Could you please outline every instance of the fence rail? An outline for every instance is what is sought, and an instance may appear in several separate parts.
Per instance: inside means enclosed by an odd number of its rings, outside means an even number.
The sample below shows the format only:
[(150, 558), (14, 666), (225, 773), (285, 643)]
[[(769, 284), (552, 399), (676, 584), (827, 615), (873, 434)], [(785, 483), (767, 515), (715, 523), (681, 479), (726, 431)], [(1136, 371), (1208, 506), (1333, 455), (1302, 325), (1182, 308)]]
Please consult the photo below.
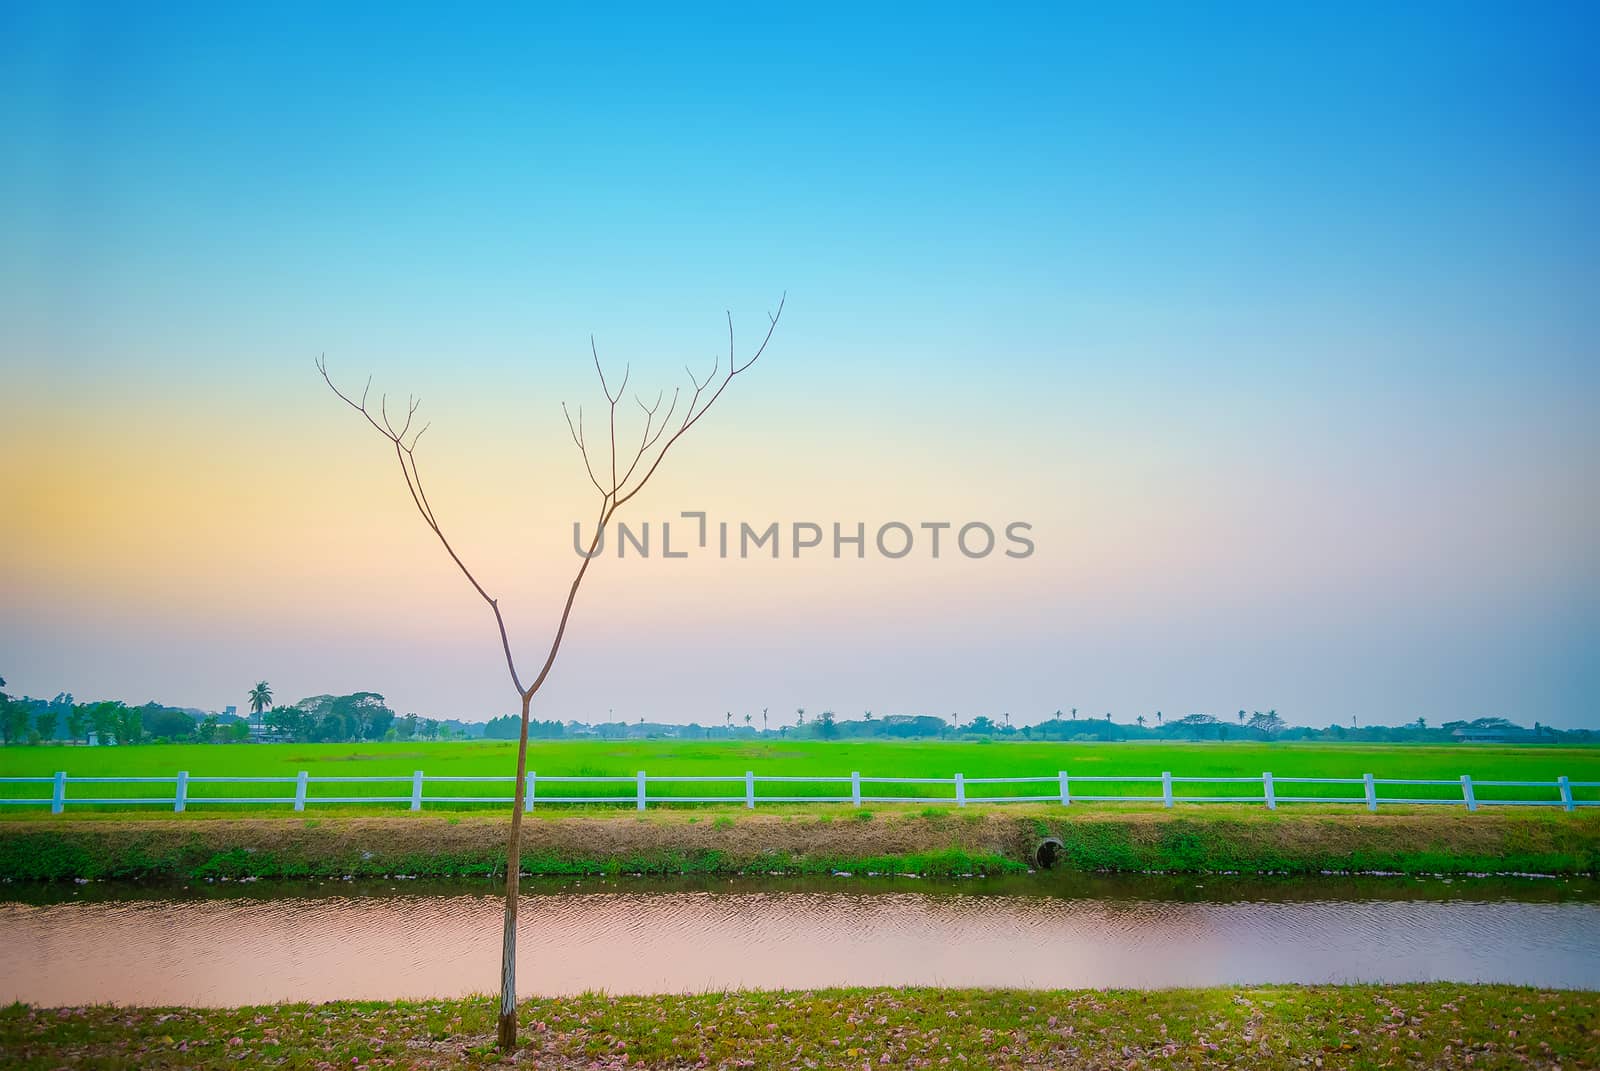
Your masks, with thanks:
[[(764, 775), (650, 775), (641, 770), (634, 775), (527, 775), (523, 809), (530, 811), (539, 805), (630, 804), (637, 807), (701, 803), (743, 804), (747, 808), (776, 803), (847, 803), (856, 806), (883, 803), (951, 803), (957, 806), (1024, 802), (1079, 803), (1157, 803), (1169, 808), (1178, 803), (1252, 803), (1275, 809), (1281, 804), (1364, 804), (1369, 811), (1387, 805), (1455, 805), (1473, 812), (1484, 806), (1548, 806), (1566, 809), (1600, 806), (1600, 798), (1575, 798), (1574, 792), (1600, 788), (1600, 781), (1574, 781), (1563, 775), (1554, 781), (1506, 780), (1378, 778), (1369, 773), (1355, 778), (1276, 776), (1266, 771), (1258, 777), (1201, 777), (1162, 775), (1051, 775), (1016, 777), (915, 777)], [(425, 804), (514, 803), (513, 795), (425, 794), (427, 784), (515, 784), (515, 776), (427, 775), (419, 769), (408, 776), (313, 776), (302, 770), (296, 776), (196, 777), (183, 770), (170, 777), (69, 776), (64, 770), (51, 777), (0, 777), (0, 785), (50, 785), (49, 796), (0, 797), (0, 805), (46, 806), (59, 815), (69, 806), (168, 806), (181, 814), (191, 805), (285, 805), (302, 812), (308, 805), (398, 803), (418, 812)], [(68, 788), (75, 785), (173, 785), (172, 795), (69, 796)], [(249, 796), (195, 794), (191, 785), (277, 784), (294, 786), (293, 795)], [(312, 786), (408, 784), (407, 794), (313, 794)], [(569, 784), (630, 785), (634, 791), (613, 795), (540, 793), (540, 786)], [(649, 785), (741, 785), (742, 792), (697, 795), (670, 793), (650, 795)], [(1083, 793), (1075, 787), (1084, 784), (1160, 784), (1160, 795)], [(1259, 785), (1259, 794), (1176, 794), (1175, 785)], [(1285, 785), (1360, 786), (1360, 795), (1279, 794)], [(1478, 795), (1480, 789), (1549, 789), (1544, 799), (1523, 799)], [(871, 785), (951, 788), (952, 794), (908, 794), (906, 789), (876, 796), (863, 788)], [(829, 794), (759, 793), (758, 786), (829, 785)], [(972, 786), (1035, 786), (1052, 785), (1049, 793), (970, 793)], [(1450, 789), (1433, 795), (1379, 795), (1379, 788)], [(849, 795), (837, 792), (848, 783)]]

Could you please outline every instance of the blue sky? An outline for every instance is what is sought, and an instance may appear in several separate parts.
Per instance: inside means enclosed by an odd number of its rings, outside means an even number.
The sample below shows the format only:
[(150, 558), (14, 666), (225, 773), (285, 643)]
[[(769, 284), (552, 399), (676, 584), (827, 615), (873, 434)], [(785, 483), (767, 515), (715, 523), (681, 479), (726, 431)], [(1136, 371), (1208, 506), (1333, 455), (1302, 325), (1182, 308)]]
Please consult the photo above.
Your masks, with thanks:
[[(801, 606), (783, 645), (816, 649), (815, 678), (759, 658), (721, 685), (683, 682), (665, 717), (754, 703), (780, 678), (802, 705), (916, 706), (959, 692), (963, 709), (1278, 707), (1298, 720), (1494, 713), (1576, 724), (1600, 680), (1587, 660), (1600, 620), (1596, 559), (1596, 245), (1600, 225), (1595, 14), (1591, 5), (1081, 6), (694, 10), (13, 4), (0, 13), (0, 303), (15, 437), (3, 491), (24, 519), (15, 564), (52, 538), (52, 524), (106, 532), (204, 500), (221, 537), (261, 498), (278, 519), (316, 507), (321, 525), (362, 524), (282, 454), (285, 436), (331, 455), (361, 451), (303, 373), (311, 355), (429, 396), (462, 459), (458, 480), (493, 485), (500, 445), (541, 460), (563, 398), (587, 392), (587, 333), (669, 381), (683, 360), (714, 354), (724, 307), (753, 325), (786, 289), (791, 310), (765, 382), (687, 465), (685, 485), (749, 505), (714, 460), (775, 467), (788, 497), (761, 508), (816, 514), (875, 477), (892, 489), (871, 507), (1041, 515), (1043, 574), (992, 596), (950, 595), (974, 620), (1060, 622), (932, 681), (913, 661), (949, 662), (960, 637), (918, 635), (903, 652), (854, 631), (830, 658), (824, 607)], [(293, 613), (244, 615), (226, 642), (180, 605), (177, 578), (156, 587), (175, 642), (207, 644), (215, 678), (108, 633), (90, 671), (64, 653), (90, 613), (154, 613), (133, 577), (194, 568), (192, 556), (121, 552), (89, 540), (80, 553), (2, 575), (33, 625), (0, 636), (22, 666), (5, 674), (36, 693), (150, 690), (164, 698), (220, 707), (231, 677), (279, 674), (289, 691), (331, 691), (331, 668), (439, 713), (498, 713), (472, 635), (444, 665), (372, 656), (374, 648), (431, 649), (426, 632), (300, 648)], [(158, 496), (113, 518), (84, 505), (127, 420), (144, 429)], [(243, 570), (291, 589), (306, 578), (240, 552), (202, 585), (247, 603), (254, 588), (226, 586)], [(1233, 602), (1226, 645), (1197, 654), (1185, 629)], [(101, 569), (129, 583), (63, 611), (50, 608)], [(1079, 632), (1090, 608), (1121, 607), (1114, 629)], [(441, 579), (422, 616), (468, 596)], [(913, 614), (933, 578), (888, 599)], [(597, 622), (593, 635), (627, 652), (633, 640)], [(615, 707), (657, 700), (619, 683)], [(1257, 673), (1267, 698), (1229, 700)], [(1323, 620), (1292, 650), (1280, 646), (1308, 618)], [(575, 655), (571, 703), (591, 657)], [(192, 441), (232, 445), (197, 460)]]

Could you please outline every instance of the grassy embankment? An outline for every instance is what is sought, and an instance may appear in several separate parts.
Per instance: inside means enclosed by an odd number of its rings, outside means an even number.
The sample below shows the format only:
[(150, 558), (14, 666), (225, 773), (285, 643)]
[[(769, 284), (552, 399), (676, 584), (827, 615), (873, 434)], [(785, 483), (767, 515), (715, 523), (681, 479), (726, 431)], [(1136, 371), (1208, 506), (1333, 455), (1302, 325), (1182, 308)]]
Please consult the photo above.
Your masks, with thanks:
[[(1055, 835), (1062, 843), (1060, 866), (1073, 870), (1274, 873), (1360, 872), (1600, 874), (1600, 808), (1571, 814), (1520, 809), (1469, 815), (1432, 808), (1390, 813), (1330, 807), (1289, 812), (1222, 804), (1127, 812), (1021, 804), (1006, 808), (895, 807), (815, 813), (752, 813), (735, 809), (541, 813), (525, 824), (523, 871), (536, 875), (880, 872), (940, 876), (1021, 871), (1042, 837)], [(506, 824), (503, 816), (423, 813), (382, 816), (232, 817), (85, 815), (0, 823), (0, 877), (16, 880), (310, 878), (404, 874), (431, 877), (479, 876), (503, 872)]]
[[(602, 995), (524, 1002), (520, 1012), (524, 1045), (517, 1062), (549, 1068), (695, 1067), (875, 1069), (976, 1067), (1261, 1068), (1593, 1068), (1600, 1053), (1600, 993), (1548, 991), (1513, 987), (1430, 985), (1232, 988), (1144, 992), (864, 989), (612, 998)], [(223, 1010), (95, 1007), (52, 1010), (15, 1005), (0, 1011), (0, 1049), (9, 1068), (235, 1067), (467, 1067), (495, 1065), (493, 1001), (470, 1000), (277, 1006)]]

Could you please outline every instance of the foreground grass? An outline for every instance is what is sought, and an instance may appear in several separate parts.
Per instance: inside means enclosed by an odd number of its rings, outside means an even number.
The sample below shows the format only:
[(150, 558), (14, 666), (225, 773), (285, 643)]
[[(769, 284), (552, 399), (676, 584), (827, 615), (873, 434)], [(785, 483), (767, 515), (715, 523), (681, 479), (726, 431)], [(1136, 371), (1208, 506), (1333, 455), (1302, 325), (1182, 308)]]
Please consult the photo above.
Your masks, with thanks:
[[(1377, 812), (1335, 806), (1290, 812), (1223, 804), (1129, 811), (1023, 804), (1005, 808), (899, 807), (776, 813), (738, 809), (659, 810), (638, 814), (595, 811), (538, 812), (524, 827), (523, 872), (537, 876), (869, 872), (947, 876), (1024, 871), (1044, 836), (1061, 841), (1059, 866), (1076, 871), (1296, 874), (1334, 872), (1600, 874), (1600, 808), (1576, 812), (1512, 809), (1468, 815), (1432, 807)], [(403, 874), (435, 878), (475, 877), (505, 872), (506, 816), (432, 813), (367, 816), (277, 817), (69, 815), (0, 823), (0, 878), (21, 881), (169, 879), (182, 881), (372, 877)]]
[[(1031, 991), (911, 989), (838, 989), (813, 992), (739, 992), (685, 996), (615, 997), (593, 994), (571, 999), (527, 1001), (520, 1008), (523, 1044), (514, 1062), (548, 1068), (1036, 1068), (1055, 1067), (1180, 1068), (1583, 1068), (1600, 1060), (1600, 993), (1551, 991), (1516, 987), (1427, 984), (1395, 986), (1229, 988), (1152, 991)], [(495, 1066), (493, 1001), (479, 998), (455, 1001), (305, 1004), (223, 1010), (93, 1007), (42, 1010), (18, 1004), (0, 1011), (0, 1051), (11, 1069), (140, 1067), (427, 1068)]]
[[(824, 742), (768, 740), (536, 741), (530, 744), (529, 768), (543, 775), (630, 777), (642, 769), (653, 775), (761, 775), (947, 777), (958, 771), (969, 777), (1054, 776), (1063, 769), (1077, 776), (1224, 776), (1259, 778), (1264, 770), (1279, 776), (1412, 778), (1457, 781), (1465, 773), (1477, 780), (1553, 780), (1562, 774), (1576, 781), (1600, 781), (1600, 747), (1347, 745), (1323, 743), (1073, 743), (893, 741)], [(54, 746), (0, 748), (0, 776), (49, 776), (61, 769), (74, 776), (173, 776), (181, 769), (195, 776), (294, 776), (302, 769), (315, 776), (410, 776), (416, 769), (437, 776), (508, 776), (516, 767), (513, 741), (439, 743), (216, 745), (150, 745), (98, 748)], [(293, 785), (269, 784), (246, 786), (192, 784), (189, 799), (232, 795), (293, 796)], [(173, 785), (72, 786), (69, 794), (172, 798)], [(312, 796), (321, 795), (410, 796), (407, 784), (313, 785)], [(436, 800), (437, 796), (493, 794), (485, 785), (437, 783), (427, 785), (428, 809), (475, 807)], [(742, 798), (743, 785), (651, 784), (650, 795), (729, 793)], [(1084, 782), (1076, 791), (1097, 794), (1159, 795), (1160, 785), (1132, 782), (1094, 785)], [(1384, 787), (1379, 795), (1461, 799), (1459, 786)], [(761, 792), (806, 795), (849, 795), (849, 784), (761, 786)], [(1296, 785), (1279, 788), (1282, 795), (1359, 796), (1359, 786)], [(1259, 794), (1259, 786), (1183, 784), (1179, 795)], [(971, 787), (970, 796), (1054, 793), (1050, 784)], [(629, 795), (632, 785), (562, 784), (561, 795)], [(868, 792), (949, 797), (951, 786), (868, 786)], [(1534, 790), (1554, 801), (1555, 791), (1480, 786), (1479, 800), (1525, 798)], [(48, 785), (0, 785), (0, 795), (14, 798), (48, 796)], [(1576, 799), (1600, 799), (1600, 789), (1579, 788)], [(6, 807), (0, 820), (32, 809)], [(286, 809), (277, 804), (255, 808), (270, 811)]]

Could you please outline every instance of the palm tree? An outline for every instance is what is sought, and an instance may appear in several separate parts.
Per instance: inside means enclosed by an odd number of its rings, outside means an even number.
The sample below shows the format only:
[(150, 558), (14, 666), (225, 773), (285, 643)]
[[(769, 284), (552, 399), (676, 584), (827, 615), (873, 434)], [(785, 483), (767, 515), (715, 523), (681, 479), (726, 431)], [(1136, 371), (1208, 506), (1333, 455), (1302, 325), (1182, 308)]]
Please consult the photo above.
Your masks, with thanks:
[(864, 721), (870, 722), (873, 718), (873, 713), (869, 710), (864, 711)]
[(1163, 720), (1163, 716), (1161, 711), (1156, 711), (1156, 718), (1158, 726), (1162, 724)]
[(763, 734), (768, 733), (768, 708), (763, 708), (762, 714), (763, 720)]
[(252, 713), (259, 717), (263, 711), (273, 706), (273, 696), (269, 683), (263, 680), (257, 683), (249, 692), (249, 702)]
[(1246, 712), (1241, 708), (1237, 713), (1238, 720), (1241, 725), (1245, 724)]
[(731, 732), (732, 716), (731, 711), (725, 713), (725, 720), (726, 726)]
[(1078, 711), (1078, 708), (1074, 707), (1071, 710), (1071, 716), (1072, 720), (1076, 720)]
[(1143, 714), (1137, 716), (1135, 720), (1137, 725), (1142, 729), (1146, 723), (1146, 718)]
[(750, 727), (752, 720), (752, 715), (748, 713), (743, 715), (743, 719), (748, 729)]
[(797, 708), (797, 725), (803, 725), (805, 712), (804, 708)]
[(1010, 728), (1010, 718), (1009, 711), (1003, 714), (1005, 726), (1009, 731)]

